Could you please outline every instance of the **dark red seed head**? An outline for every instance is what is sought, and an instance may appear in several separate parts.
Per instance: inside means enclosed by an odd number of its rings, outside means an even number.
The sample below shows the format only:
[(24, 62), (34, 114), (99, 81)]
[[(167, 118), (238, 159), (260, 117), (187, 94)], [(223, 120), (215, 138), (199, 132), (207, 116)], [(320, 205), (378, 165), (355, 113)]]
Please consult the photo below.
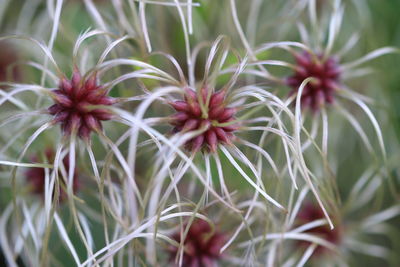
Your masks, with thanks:
[[(41, 168), (29, 168), (25, 173), (26, 180), (29, 184), (30, 188), (33, 193), (44, 197), (45, 189), (45, 169)], [(59, 188), (59, 201), (61, 202), (65, 200), (67, 196), (65, 189), (66, 185), (63, 179), (59, 179), (60, 183)], [(50, 149), (46, 149), (45, 154), (46, 162), (53, 164), (55, 155), (54, 150)], [(77, 192), (80, 186), (79, 179), (76, 169), (74, 171), (73, 192)], [(69, 157), (67, 153), (63, 160), (63, 165), (67, 174), (69, 171)], [(36, 163), (40, 162), (38, 155), (34, 155), (32, 158), (32, 162)], [(59, 177), (62, 177), (61, 172), (59, 172)], [(54, 188), (53, 190), (53, 196), (54, 194)]]
[[(334, 229), (331, 229), (329, 225), (327, 224), (309, 229), (303, 232), (305, 233), (313, 235), (323, 239), (337, 246), (341, 241), (343, 232), (343, 228), (341, 224), (336, 220)], [(298, 214), (297, 219), (297, 223), (299, 226), (304, 224), (313, 222), (313, 221), (325, 218), (324, 214), (319, 206), (311, 202), (306, 202), (301, 209)], [(322, 254), (326, 254), (329, 250), (324, 247), (319, 245), (315, 250), (313, 256), (317, 256)], [(311, 243), (307, 241), (300, 241), (297, 245), (307, 247), (311, 245)]]
[[(216, 264), (222, 257), (220, 250), (226, 240), (225, 235), (215, 230), (213, 230), (209, 223), (203, 220), (197, 219), (191, 225), (184, 241), (183, 264), (182, 266), (195, 267), (201, 267), (216, 266)], [(169, 252), (170, 252), (170, 260), (174, 262), (180, 250), (176, 247), (171, 245)], [(181, 240), (180, 230), (171, 237), (179, 243)]]
[(292, 87), (291, 94), (297, 93), (302, 82), (309, 77), (315, 78), (305, 86), (302, 93), (301, 100), (302, 107), (309, 107), (315, 112), (319, 110), (321, 106), (326, 103), (331, 104), (334, 100), (334, 95), (337, 88), (340, 83), (340, 69), (336, 60), (332, 57), (323, 58), (325, 57), (322, 55), (315, 55), (308, 52), (304, 52), (301, 54), (295, 54), (296, 64), (295, 74), (287, 78), (286, 82), (288, 86)]
[[(200, 150), (202, 148), (208, 148), (211, 152), (215, 152), (219, 143), (230, 143), (234, 137), (233, 132), (239, 128), (237, 123), (234, 124), (236, 109), (234, 108), (227, 107), (225, 102), (226, 98), (225, 91), (221, 90), (213, 93), (210, 92), (208, 88), (202, 88), (200, 97), (196, 92), (191, 89), (187, 88), (185, 90), (185, 96), (183, 100), (170, 103), (170, 105), (178, 112), (172, 116), (170, 122), (174, 126), (173, 133), (198, 130), (204, 127), (206, 130), (187, 142), (186, 146), (189, 150), (196, 151)], [(205, 107), (202, 110), (201, 106)]]
[(111, 105), (115, 103), (114, 99), (108, 96), (106, 89), (102, 86), (97, 84), (97, 80), (95, 74), (86, 79), (81, 76), (79, 70), (75, 69), (71, 79), (61, 78), (58, 90), (52, 90), (55, 104), (48, 108), (49, 113), (55, 116), (53, 122), (60, 123), (64, 134), (69, 135), (72, 131), (75, 128), (80, 138), (88, 139), (91, 132), (101, 129), (101, 121), (109, 120), (113, 117), (109, 110), (102, 108), (93, 108), (93, 106), (100, 105)]
[(9, 42), (5, 41), (0, 41), (0, 82), (8, 82), (12, 81), (16, 82), (21, 80), (21, 71), (17, 64), (18, 58), (17, 52)]

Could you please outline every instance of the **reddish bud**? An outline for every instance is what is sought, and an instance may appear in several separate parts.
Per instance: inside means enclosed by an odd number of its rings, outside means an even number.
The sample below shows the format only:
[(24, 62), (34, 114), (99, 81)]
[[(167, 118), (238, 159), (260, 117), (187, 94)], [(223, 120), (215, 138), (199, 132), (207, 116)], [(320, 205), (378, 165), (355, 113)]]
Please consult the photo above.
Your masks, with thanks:
[(217, 91), (219, 92), (214, 93), (210, 99), (210, 107), (214, 107), (217, 106), (222, 105), (225, 98), (225, 91), (223, 90)]
[(206, 140), (208, 144), (210, 147), (211, 152), (215, 152), (217, 147), (218, 141), (217, 136), (214, 130), (212, 129), (211, 129), (206, 132)]
[(236, 109), (234, 108), (225, 108), (222, 113), (219, 118), (221, 121), (225, 121), (232, 118), (235, 113), (236, 113)]
[(187, 102), (183, 101), (178, 101), (174, 102), (171, 102), (170, 105), (177, 111), (181, 111), (183, 112), (188, 111), (189, 108)]
[(70, 81), (63, 77), (62, 79), (61, 77), (59, 88), (65, 92), (66, 93), (70, 93), (72, 89), (72, 85)]
[(209, 118), (212, 119), (220, 119), (220, 115), (223, 113), (225, 108), (221, 105), (220, 105), (218, 106), (217, 106), (210, 108), (209, 114)]
[(204, 140), (204, 135), (198, 135), (200, 136), (195, 137), (192, 142), (192, 147), (193, 151), (197, 151), (203, 146)]
[(171, 123), (176, 123), (180, 124), (182, 122), (186, 121), (189, 117), (187, 113), (181, 112), (179, 112), (175, 114), (171, 117)]
[(71, 81), (72, 87), (78, 88), (79, 86), (80, 88), (80, 84), (82, 77), (81, 79), (81, 75), (78, 69), (76, 68), (75, 68), (72, 75)]
[(60, 95), (55, 95), (55, 101), (59, 103), (63, 106), (67, 107), (71, 107), (73, 102), (72, 101), (71, 99), (64, 95), (62, 95), (58, 94)]
[(96, 77), (97, 76), (93, 75), (86, 81), (85, 86), (85, 87), (88, 91), (96, 89), (97, 84), (96, 81)]
[(194, 129), (196, 129), (196, 127), (197, 127), (199, 123), (198, 124), (198, 120), (194, 119), (190, 119), (186, 121), (183, 127), (183, 131), (190, 131)]
[(216, 127), (215, 129), (214, 127), (214, 130), (219, 140), (221, 140), (221, 141), (226, 143), (230, 143), (231, 140), (230, 139), (227, 133), (221, 128)]
[(229, 125), (221, 127), (224, 131), (228, 132), (232, 132), (237, 130), (241, 127), (240, 126), (239, 124), (233, 124)]

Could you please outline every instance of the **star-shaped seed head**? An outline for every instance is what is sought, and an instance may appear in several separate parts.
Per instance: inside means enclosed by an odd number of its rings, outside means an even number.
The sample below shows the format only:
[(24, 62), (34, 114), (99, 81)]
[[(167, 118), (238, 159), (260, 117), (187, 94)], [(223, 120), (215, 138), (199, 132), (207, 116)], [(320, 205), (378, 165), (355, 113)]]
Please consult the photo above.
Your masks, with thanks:
[(171, 117), (170, 122), (174, 127), (173, 133), (193, 131), (204, 129), (204, 131), (200, 133), (192, 139), (187, 142), (186, 147), (192, 151), (197, 151), (204, 148), (212, 152), (215, 152), (219, 143), (230, 144), (234, 138), (233, 132), (240, 127), (235, 121), (236, 108), (227, 107), (226, 98), (226, 91), (220, 90), (216, 92), (211, 92), (208, 88), (203, 87), (199, 96), (193, 89), (185, 88), (185, 95), (183, 100), (170, 103), (170, 105), (178, 112)]
[(100, 130), (102, 126), (100, 121), (110, 120), (112, 116), (111, 112), (107, 109), (99, 107), (97, 108), (93, 106), (108, 106), (114, 104), (115, 100), (107, 95), (107, 90), (102, 86), (97, 84), (97, 76), (94, 74), (87, 78), (82, 77), (78, 69), (75, 68), (71, 79), (61, 78), (58, 90), (52, 91), (55, 104), (48, 108), (49, 113), (54, 116), (54, 122), (61, 124), (63, 134), (70, 135), (74, 129), (80, 138), (88, 139), (91, 132)]
[(310, 77), (315, 78), (304, 87), (301, 98), (301, 103), (302, 107), (310, 107), (315, 113), (326, 103), (332, 104), (334, 100), (334, 94), (340, 83), (340, 68), (334, 57), (325, 57), (322, 55), (316, 55), (308, 52), (304, 52), (301, 54), (295, 54), (296, 64), (295, 73), (286, 80), (287, 84), (292, 88), (291, 94), (297, 93), (300, 86), (304, 80)]

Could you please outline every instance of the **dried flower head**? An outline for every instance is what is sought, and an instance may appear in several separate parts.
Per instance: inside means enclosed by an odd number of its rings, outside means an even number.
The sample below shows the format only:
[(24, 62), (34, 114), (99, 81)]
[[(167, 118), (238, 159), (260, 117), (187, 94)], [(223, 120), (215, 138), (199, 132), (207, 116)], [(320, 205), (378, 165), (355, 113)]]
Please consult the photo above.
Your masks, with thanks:
[(314, 112), (319, 110), (321, 106), (327, 103), (331, 104), (334, 100), (334, 94), (339, 84), (340, 70), (336, 60), (332, 57), (325, 57), (321, 54), (317, 55), (305, 51), (301, 54), (295, 53), (296, 65), (295, 73), (286, 80), (287, 84), (292, 88), (291, 94), (296, 93), (304, 80), (310, 77), (315, 78), (305, 86), (301, 98), (302, 106), (311, 108)]
[[(195, 267), (215, 266), (217, 262), (222, 256), (220, 250), (222, 247), (225, 240), (225, 235), (212, 229), (209, 223), (199, 219), (194, 221), (190, 227), (185, 239), (182, 266)], [(180, 250), (176, 247), (171, 247), (170, 252), (171, 260), (175, 260)], [(180, 231), (174, 234), (172, 238), (178, 242), (181, 242), (181, 234)]]
[[(41, 168), (33, 168), (28, 169), (25, 173), (26, 180), (30, 185), (32, 192), (43, 197), (45, 192), (45, 169)], [(65, 189), (66, 184), (62, 178), (60, 181), (59, 188), (59, 201), (61, 202), (65, 200), (67, 196)], [(55, 154), (53, 149), (47, 148), (44, 154), (47, 162), (53, 162)], [(74, 171), (73, 188), (73, 192), (77, 192), (79, 188), (79, 181), (76, 168)], [(68, 171), (70, 166), (69, 162), (68, 153), (63, 159), (63, 165), (66, 171)], [(38, 163), (40, 161), (38, 155), (34, 155), (32, 158), (32, 162)], [(61, 178), (61, 173), (59, 173), (59, 174)], [(53, 193), (54, 196), (54, 190)]]
[[(330, 225), (326, 224), (309, 229), (303, 232), (306, 233), (311, 234), (323, 239), (335, 245), (337, 245), (341, 242), (342, 238), (343, 229), (341, 224), (336, 221), (335, 228), (331, 230)], [(297, 216), (297, 222), (302, 225), (324, 218), (324, 214), (319, 206), (311, 202), (304, 203), (302, 208), (299, 212)], [(321, 255), (329, 251), (327, 248), (320, 245), (318, 245), (315, 250), (313, 255)], [(298, 245), (308, 247), (311, 243), (307, 241), (298, 241)]]
[(89, 78), (82, 77), (78, 69), (75, 68), (71, 80), (65, 78), (61, 78), (58, 90), (53, 90), (55, 104), (48, 108), (51, 115), (54, 115), (54, 122), (62, 124), (61, 125), (63, 133), (67, 135), (71, 134), (74, 128), (77, 132), (78, 136), (85, 139), (89, 138), (91, 131), (96, 131), (102, 129), (101, 121), (110, 120), (112, 116), (109, 110), (102, 108), (93, 108), (93, 106), (100, 105), (111, 105), (115, 103), (114, 99), (108, 96), (107, 91), (103, 86), (97, 84), (96, 78), (97, 80), (96, 74), (92, 74)]
[(201, 90), (201, 97), (192, 89), (186, 88), (184, 100), (170, 103), (170, 105), (178, 112), (172, 116), (170, 123), (174, 126), (173, 133), (198, 130), (205, 126), (206, 130), (187, 142), (187, 148), (193, 151), (197, 151), (202, 148), (206, 147), (212, 152), (216, 151), (218, 143), (223, 143), (227, 144), (231, 143), (234, 137), (233, 132), (238, 129), (238, 124), (234, 124), (236, 108), (227, 107), (226, 101), (226, 92), (222, 90), (212, 93), (210, 89), (204, 86)]

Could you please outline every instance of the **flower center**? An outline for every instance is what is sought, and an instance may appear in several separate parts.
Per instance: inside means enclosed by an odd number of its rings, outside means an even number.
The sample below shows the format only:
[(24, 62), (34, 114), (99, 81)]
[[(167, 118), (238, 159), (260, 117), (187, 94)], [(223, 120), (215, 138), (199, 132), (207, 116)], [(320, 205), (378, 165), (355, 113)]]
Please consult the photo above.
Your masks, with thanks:
[(235, 108), (226, 107), (225, 99), (226, 101), (225, 91), (222, 90), (212, 93), (206, 88), (201, 88), (201, 97), (193, 90), (186, 87), (184, 100), (173, 102), (169, 104), (178, 112), (171, 117), (170, 122), (174, 127), (173, 132), (176, 133), (200, 130), (200, 133), (186, 143), (186, 147), (190, 150), (195, 151), (205, 148), (212, 152), (215, 152), (219, 143), (223, 143), (227, 144), (231, 143), (234, 137), (233, 132), (238, 129), (238, 125), (234, 123), (236, 110)]
[(97, 131), (101, 129), (101, 121), (109, 120), (113, 117), (111, 113), (108, 109), (102, 108), (96, 108), (93, 106), (105, 106), (115, 104), (115, 100), (108, 96), (105, 88), (100, 85), (97, 85), (96, 76), (93, 75), (87, 79), (82, 78), (78, 70), (75, 69), (71, 79), (62, 78), (58, 89), (52, 91), (55, 104), (48, 108), (49, 113), (55, 116), (53, 122), (60, 123), (64, 134), (68, 135), (75, 131), (77, 132), (78, 136), (85, 139), (89, 138), (91, 131)]
[(312, 77), (315, 78), (304, 87), (301, 98), (301, 103), (303, 107), (309, 107), (315, 112), (319, 110), (325, 103), (331, 104), (334, 100), (334, 94), (339, 86), (340, 70), (336, 60), (331, 57), (325, 58), (321, 55), (316, 55), (305, 52), (302, 54), (295, 54), (296, 64), (295, 73), (286, 80), (287, 84), (292, 88), (291, 94), (297, 93), (300, 86), (305, 79)]

